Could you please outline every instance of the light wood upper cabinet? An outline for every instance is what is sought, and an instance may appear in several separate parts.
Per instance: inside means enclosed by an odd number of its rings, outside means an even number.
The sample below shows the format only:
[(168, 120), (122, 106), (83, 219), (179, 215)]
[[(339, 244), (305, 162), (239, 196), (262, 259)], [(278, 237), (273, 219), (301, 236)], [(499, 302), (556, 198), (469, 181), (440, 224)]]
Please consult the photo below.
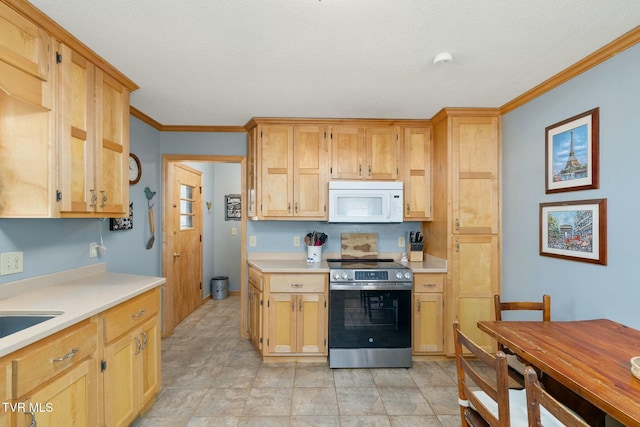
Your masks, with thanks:
[(356, 126), (335, 126), (329, 129), (331, 141), (331, 179), (347, 179), (354, 180), (363, 178), (362, 163), (365, 156), (364, 128)]
[(129, 131), (129, 93), (127, 89), (67, 46), (60, 44), (58, 49), (60, 120), (60, 170), (59, 185), (61, 194), (60, 209), (62, 216), (74, 216), (88, 214), (99, 216), (122, 216), (128, 213), (128, 175)]
[[(138, 87), (71, 36), (66, 37), (57, 25), (26, 2), (0, 3), (0, 139), (0, 217), (115, 217), (128, 215), (129, 92)], [(62, 39), (56, 41), (47, 31)]]
[(331, 179), (338, 179), (397, 180), (399, 173), (400, 146), (399, 137), (399, 128), (394, 126), (363, 127), (353, 126), (335, 126), (330, 129), (331, 145)]
[(301, 219), (311, 219), (322, 220), (327, 218), (327, 181), (326, 166), (327, 152), (324, 127), (314, 125), (280, 125), (270, 124), (259, 126), (260, 139), (257, 150), (260, 177), (259, 184), (258, 217), (264, 219), (284, 219), (294, 217)]
[(0, 122), (0, 204), (0, 217), (51, 217), (57, 215), (55, 185), (56, 169), (54, 123), (52, 119), (54, 112), (54, 80), (51, 68), (53, 57), (51, 50), (51, 38), (41, 29), (5, 4), (0, 2)]
[(416, 220), (423, 221), (430, 220), (432, 216), (432, 190), (431, 167), (431, 129), (427, 127), (421, 127), (417, 128), (403, 128), (404, 156), (404, 166), (403, 170), (404, 174), (404, 216), (405, 220), (416, 221)]
[(499, 150), (499, 132), (498, 117), (453, 117), (451, 123), (453, 192), (452, 203), (453, 233), (460, 234), (494, 234), (498, 232), (499, 222), (499, 177), (498, 173), (500, 155)]

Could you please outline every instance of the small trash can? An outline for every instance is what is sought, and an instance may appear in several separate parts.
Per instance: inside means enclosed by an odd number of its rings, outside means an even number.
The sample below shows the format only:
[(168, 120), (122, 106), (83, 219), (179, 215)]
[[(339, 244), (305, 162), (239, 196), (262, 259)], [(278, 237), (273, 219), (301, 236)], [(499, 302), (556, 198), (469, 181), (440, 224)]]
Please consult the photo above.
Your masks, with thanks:
[(227, 276), (216, 276), (211, 279), (211, 293), (212, 299), (217, 300), (225, 299), (228, 297), (229, 285), (229, 280)]

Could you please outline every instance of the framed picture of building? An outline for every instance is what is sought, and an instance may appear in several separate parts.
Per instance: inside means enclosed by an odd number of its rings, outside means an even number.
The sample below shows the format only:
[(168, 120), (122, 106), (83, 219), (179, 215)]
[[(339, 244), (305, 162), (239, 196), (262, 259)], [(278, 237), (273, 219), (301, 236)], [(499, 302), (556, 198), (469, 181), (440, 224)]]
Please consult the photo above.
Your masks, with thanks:
[(546, 128), (545, 162), (546, 176), (546, 194), (551, 193), (599, 188), (599, 108), (595, 108), (550, 126)]
[(605, 265), (607, 264), (607, 199), (588, 200), (546, 203), (540, 203), (540, 255)]

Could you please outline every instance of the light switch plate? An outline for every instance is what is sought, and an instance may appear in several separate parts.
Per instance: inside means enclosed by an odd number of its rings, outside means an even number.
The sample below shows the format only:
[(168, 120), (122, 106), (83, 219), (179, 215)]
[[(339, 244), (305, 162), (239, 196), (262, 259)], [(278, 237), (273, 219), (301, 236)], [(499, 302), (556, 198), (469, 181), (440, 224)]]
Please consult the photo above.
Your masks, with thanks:
[(0, 257), (0, 275), (6, 275), (19, 273), (23, 272), (23, 252), (9, 252), (5, 253), (2, 253)]

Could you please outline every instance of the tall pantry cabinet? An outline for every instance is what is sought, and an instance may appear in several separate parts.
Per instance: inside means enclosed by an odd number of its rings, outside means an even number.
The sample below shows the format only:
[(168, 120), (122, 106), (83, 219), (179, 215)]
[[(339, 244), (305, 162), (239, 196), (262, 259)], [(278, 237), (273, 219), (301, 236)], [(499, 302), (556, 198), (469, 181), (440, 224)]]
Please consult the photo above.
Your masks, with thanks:
[(495, 351), (495, 341), (477, 328), (477, 321), (494, 319), (493, 295), (500, 293), (500, 262), (501, 226), (500, 173), (501, 145), (499, 112), (494, 109), (451, 109), (447, 108), (438, 113), (432, 120), (433, 128), (433, 221), (423, 224), (428, 254), (450, 260), (445, 289), (446, 312), (445, 329), (445, 351), (447, 355), (454, 355), (452, 322), (459, 319), (461, 329), (476, 342), (490, 351)]

